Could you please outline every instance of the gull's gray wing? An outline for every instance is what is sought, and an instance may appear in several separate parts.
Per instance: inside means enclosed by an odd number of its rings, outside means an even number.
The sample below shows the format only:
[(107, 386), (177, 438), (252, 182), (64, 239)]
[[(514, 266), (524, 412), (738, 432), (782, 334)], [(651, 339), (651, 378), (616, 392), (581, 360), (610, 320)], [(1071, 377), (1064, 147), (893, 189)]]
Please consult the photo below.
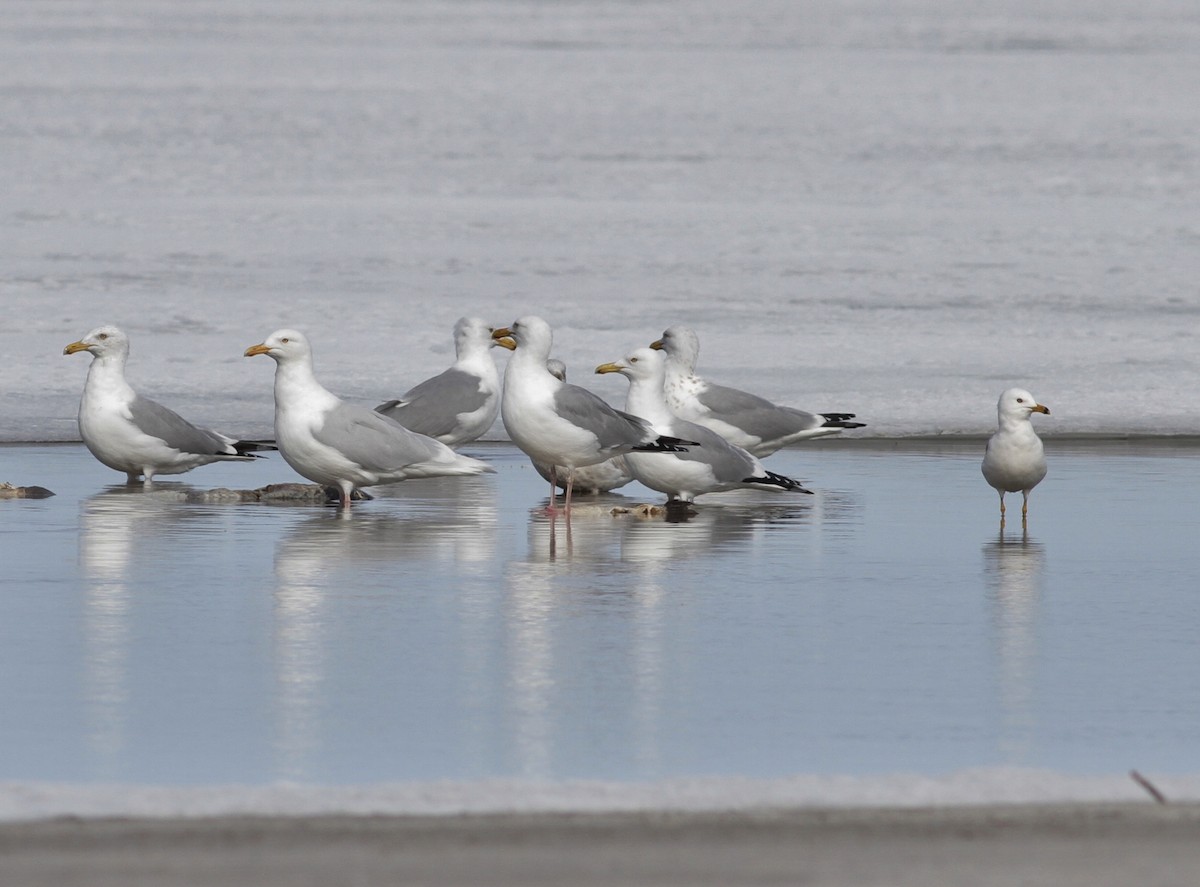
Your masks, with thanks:
[(675, 453), (676, 457), (685, 460), (710, 464), (717, 481), (734, 483), (743, 481), (757, 471), (755, 458), (743, 449), (733, 446), (717, 433), (703, 426), (675, 418), (670, 425), (670, 435), (696, 442), (699, 446), (693, 449)]
[(658, 436), (648, 423), (638, 417), (616, 410), (599, 397), (586, 389), (566, 383), (556, 391), (554, 398), (554, 408), (560, 417), (595, 434), (602, 449), (624, 446), (635, 446), (655, 440)]
[(317, 441), (338, 451), (349, 460), (369, 471), (386, 472), (401, 469), (413, 464), (434, 459), (442, 455), (446, 448), (437, 442), (412, 432), (390, 419), (372, 410), (360, 406), (342, 403), (326, 415), (324, 424), (312, 434)]
[(473, 412), (483, 407), (489, 396), (480, 389), (480, 377), (455, 368), (451, 368), (422, 382), (407, 392), (397, 401), (390, 401), (374, 409), (411, 430), (431, 437), (451, 432), (457, 424), (459, 414)]
[(212, 455), (235, 455), (236, 451), (227, 440), (213, 432), (196, 427), (171, 410), (147, 398), (136, 394), (129, 407), (133, 423), (138, 429), (147, 435), (161, 439), (170, 446), (184, 453)]
[(736, 389), (708, 383), (708, 387), (698, 395), (699, 402), (710, 410), (709, 418), (718, 419), (743, 430), (764, 440), (773, 440), (789, 435), (822, 427), (826, 421), (824, 417), (789, 407), (777, 405), (756, 395)]

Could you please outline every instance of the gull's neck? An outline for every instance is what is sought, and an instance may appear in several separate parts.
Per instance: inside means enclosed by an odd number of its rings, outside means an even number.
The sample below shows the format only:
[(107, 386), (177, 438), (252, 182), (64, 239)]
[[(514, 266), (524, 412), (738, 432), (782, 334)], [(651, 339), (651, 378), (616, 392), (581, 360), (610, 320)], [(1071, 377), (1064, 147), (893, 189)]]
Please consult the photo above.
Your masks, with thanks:
[(89, 366), (85, 389), (88, 393), (99, 396), (116, 396), (122, 399), (132, 399), (135, 393), (126, 380), (124, 370), (128, 354), (116, 353), (95, 356)]
[(1032, 424), (1030, 415), (1024, 412), (1012, 413), (1006, 413), (1002, 412), (998, 414), (998, 425), (1000, 430), (1011, 433), (1022, 433), (1035, 434)]
[(481, 343), (472, 341), (466, 344), (457, 355), (455, 365), (457, 369), (474, 373), (481, 376), (498, 378), (495, 363), (490, 354), (491, 342)]
[(631, 379), (626, 404), (626, 411), (647, 421), (656, 426), (668, 424), (674, 416), (664, 400), (662, 377)]
[(311, 361), (303, 360), (277, 361), (274, 385), (276, 412), (285, 412), (296, 409), (305, 410), (325, 410), (337, 405), (339, 399), (320, 384), (313, 373)]

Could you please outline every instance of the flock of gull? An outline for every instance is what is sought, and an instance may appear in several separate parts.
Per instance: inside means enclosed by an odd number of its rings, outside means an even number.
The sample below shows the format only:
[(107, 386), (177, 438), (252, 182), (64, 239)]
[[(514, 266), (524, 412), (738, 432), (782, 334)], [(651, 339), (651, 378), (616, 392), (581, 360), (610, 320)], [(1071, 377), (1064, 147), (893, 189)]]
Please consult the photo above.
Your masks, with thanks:
[[(551, 485), (548, 510), (554, 513), (558, 488), (564, 489), (563, 510), (569, 513), (573, 492), (608, 492), (634, 480), (667, 496), (667, 507), (686, 505), (702, 494), (749, 488), (808, 493), (799, 481), (765, 469), (761, 459), (792, 443), (864, 426), (850, 413), (811, 413), (774, 403), (750, 393), (708, 382), (695, 373), (700, 341), (692, 329), (673, 325), (651, 344), (594, 369), (598, 374), (619, 373), (630, 382), (624, 411), (584, 388), (567, 382), (564, 364), (552, 357), (552, 329), (542, 318), (529, 315), (499, 329), (476, 318), (461, 318), (454, 327), (456, 360), (450, 368), (373, 409), (343, 401), (322, 386), (314, 374), (312, 348), (304, 333), (282, 328), (244, 351), (247, 357), (266, 355), (274, 360), (274, 441), (241, 440), (194, 426), (175, 412), (137, 393), (124, 378), (130, 339), (111, 324), (100, 327), (63, 349), (66, 355), (87, 350), (92, 356), (78, 415), (80, 436), (101, 463), (149, 486), (156, 475), (178, 474), (215, 461), (250, 461), (275, 448), (299, 475), (340, 492), (341, 506), (349, 508), (354, 490), (416, 478), (478, 474), (494, 471), (486, 462), (455, 452), (488, 431), (499, 413), (509, 436)], [(1002, 521), (1005, 492), (1022, 492), (1024, 517), (1030, 493), (1047, 473), (1042, 445), (1029, 420), (1033, 412), (1050, 413), (1026, 391), (1010, 388), (998, 401), (998, 430), (989, 441), (982, 468), (986, 481), (999, 492)], [(502, 384), (490, 351), (494, 346), (512, 350)]]

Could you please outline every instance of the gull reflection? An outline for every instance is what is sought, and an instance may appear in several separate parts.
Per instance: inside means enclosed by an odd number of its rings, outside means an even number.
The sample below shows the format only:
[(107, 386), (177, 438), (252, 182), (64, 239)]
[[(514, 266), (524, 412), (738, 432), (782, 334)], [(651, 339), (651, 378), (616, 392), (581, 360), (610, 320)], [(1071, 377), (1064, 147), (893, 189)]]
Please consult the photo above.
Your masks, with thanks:
[(764, 536), (786, 524), (802, 523), (811, 519), (811, 510), (791, 506), (751, 507), (735, 504), (707, 504), (698, 508), (685, 520), (671, 520), (660, 516), (644, 518), (630, 517), (620, 523), (620, 560), (640, 566), (644, 573), (686, 558), (724, 553), (732, 547), (745, 551), (761, 544)]
[(129, 581), (145, 539), (170, 518), (165, 497), (176, 498), (169, 488), (163, 495), (145, 493), (142, 487), (113, 486), (82, 502), (80, 516), (79, 561), (86, 584), (83, 609), (85, 660), (84, 688), (89, 741), (103, 766), (111, 766), (125, 749), (129, 700), (129, 665), (131, 593)]
[(527, 539), (527, 557), (530, 562), (543, 563), (597, 562), (612, 559), (617, 545), (617, 527), (626, 518), (613, 512), (614, 507), (622, 507), (619, 497), (594, 501), (586, 505), (573, 506), (572, 512), (547, 514), (540, 508), (530, 512)]
[(510, 704), (514, 720), (514, 741), (520, 775), (527, 778), (550, 778), (552, 774), (552, 706), (557, 669), (554, 661), (553, 616), (559, 600), (556, 572), (551, 565), (529, 562), (511, 565), (507, 573), (508, 592), (505, 609), (506, 636), (508, 640), (508, 685), (512, 696)]
[(128, 663), (130, 635), (129, 619), (130, 595), (127, 578), (136, 538), (139, 513), (144, 504), (132, 496), (101, 494), (82, 503), (80, 519), (80, 563), (87, 582), (83, 609), (85, 661), (84, 687), (86, 716), (89, 722), (88, 739), (102, 765), (114, 762), (126, 745), (126, 724), (129, 693)]
[(499, 519), (496, 508), (496, 494), (490, 479), (484, 476), (442, 477), (419, 480), (370, 489), (379, 500), (403, 502), (404, 517), (419, 521), (424, 530), (407, 529), (407, 534), (423, 547), (426, 555), (440, 559), (444, 557), (453, 558), (455, 562), (490, 572), (493, 566), (496, 533)]
[(1032, 700), (1036, 658), (1035, 641), (1038, 603), (1041, 596), (1045, 558), (1044, 547), (1024, 533), (1018, 538), (1005, 538), (1002, 529), (997, 540), (983, 545), (983, 571), (990, 602), (998, 659), (998, 675), (1003, 724), (1000, 749), (1009, 763), (1023, 763), (1030, 747), (1035, 726), (1032, 711)]
[[(630, 724), (628, 747), (637, 767), (655, 773), (669, 752), (663, 745), (665, 643), (669, 633), (665, 621), (672, 590), (673, 566), (684, 560), (726, 555), (729, 550), (752, 552), (766, 534), (812, 520), (813, 510), (804, 503), (773, 504), (734, 495), (697, 506), (685, 521), (669, 520), (661, 511), (635, 512), (639, 499), (618, 496), (574, 507), (568, 522), (564, 515), (546, 515), (540, 508), (529, 513), (526, 557), (509, 562), (506, 568), (507, 597), (505, 603), (507, 671), (517, 759), (524, 777), (551, 778), (556, 750), (554, 739), (564, 682), (575, 680), (580, 651), (565, 644), (558, 633), (572, 633), (572, 615), (602, 609), (616, 634), (602, 643), (620, 645), (611, 654), (619, 657), (614, 674), (629, 674), (628, 690), (609, 700), (622, 706), (609, 714), (618, 722)], [(611, 593), (614, 575), (620, 576), (618, 593)]]
[(141, 486), (113, 485), (80, 503), (79, 564), (86, 583), (83, 607), (84, 659), (84, 689), (89, 741), (103, 767), (112, 766), (126, 749), (128, 709), (130, 703), (129, 652), (132, 640), (130, 626), (134, 603), (132, 589), (138, 581), (158, 582), (155, 575), (163, 563), (162, 545), (175, 545), (174, 537), (190, 532), (196, 524), (212, 524), (212, 511), (179, 507), (193, 488), (185, 484), (166, 482), (149, 490)]
[[(310, 773), (312, 761), (320, 753), (320, 732), (331, 652), (328, 634), (330, 601), (339, 596), (342, 587), (353, 587), (367, 571), (386, 576), (398, 564), (409, 568), (415, 561), (452, 564), (456, 573), (490, 575), (494, 567), (497, 515), (489, 497), (468, 491), (429, 488), (438, 486), (422, 480), (419, 485), (430, 495), (378, 497), (408, 499), (398, 513), (369, 507), (346, 510), (320, 509), (298, 521), (276, 546), (273, 645), (278, 692), (274, 695), (282, 778), (303, 779)], [(466, 606), (470, 619), (480, 619), (486, 608)]]

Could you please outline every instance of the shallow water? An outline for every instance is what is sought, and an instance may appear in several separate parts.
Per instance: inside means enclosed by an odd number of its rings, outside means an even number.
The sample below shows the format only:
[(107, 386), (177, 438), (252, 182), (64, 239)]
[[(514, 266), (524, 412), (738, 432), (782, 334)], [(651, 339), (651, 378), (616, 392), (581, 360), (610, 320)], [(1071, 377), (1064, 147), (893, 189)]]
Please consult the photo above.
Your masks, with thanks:
[[(482, 478), (416, 481), (385, 489), (348, 515), (320, 506), (200, 505), (168, 500), (182, 481), (129, 491), (79, 445), (4, 446), (0, 458), (6, 479), (49, 486), (58, 495), (45, 501), (0, 501), (5, 581), (0, 607), (0, 782), (261, 784), (279, 781), (331, 784), (494, 778), (641, 780), (716, 775), (939, 773), (1011, 765), (1075, 773), (1194, 772), (1200, 724), (1197, 576), (1200, 570), (1194, 445), (1055, 443), (1047, 481), (1034, 494), (1028, 533), (1013, 520), (1001, 534), (994, 494), (978, 474), (979, 442), (832, 442), (780, 452), (770, 467), (806, 479), (817, 495), (725, 494), (701, 499), (698, 516), (683, 525), (608, 514), (608, 506), (656, 499), (638, 486), (575, 514), (569, 528), (540, 514), (547, 489), (523, 458), (505, 444), (475, 447), (498, 472)], [(188, 485), (252, 487), (297, 479), (277, 457), (265, 463), (206, 466), (185, 477)]]

